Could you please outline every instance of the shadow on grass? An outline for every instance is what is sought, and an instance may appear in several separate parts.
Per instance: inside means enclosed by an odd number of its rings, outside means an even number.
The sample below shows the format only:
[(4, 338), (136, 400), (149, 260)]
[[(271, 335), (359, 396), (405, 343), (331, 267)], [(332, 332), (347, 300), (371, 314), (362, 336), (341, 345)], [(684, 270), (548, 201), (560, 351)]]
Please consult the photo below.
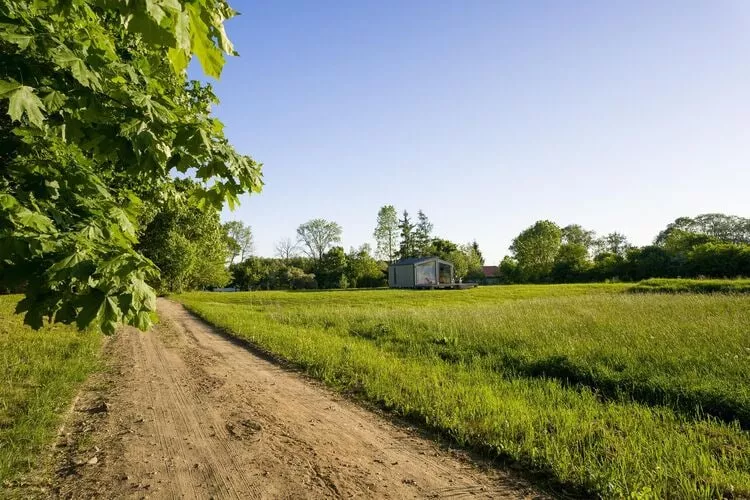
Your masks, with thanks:
[[(634, 402), (653, 407), (666, 407), (688, 419), (695, 421), (713, 418), (729, 424), (737, 422), (742, 430), (750, 430), (750, 408), (747, 401), (738, 397), (736, 393), (719, 392), (706, 390), (659, 386), (651, 381), (628, 377), (617, 377), (591, 371), (591, 367), (578, 365), (563, 354), (529, 362), (512, 356), (503, 356), (494, 362), (490, 362), (497, 373), (523, 377), (555, 379), (566, 387), (575, 388), (587, 387), (602, 401)], [(466, 355), (445, 349), (437, 355), (445, 361), (451, 363), (466, 363), (470, 362)]]

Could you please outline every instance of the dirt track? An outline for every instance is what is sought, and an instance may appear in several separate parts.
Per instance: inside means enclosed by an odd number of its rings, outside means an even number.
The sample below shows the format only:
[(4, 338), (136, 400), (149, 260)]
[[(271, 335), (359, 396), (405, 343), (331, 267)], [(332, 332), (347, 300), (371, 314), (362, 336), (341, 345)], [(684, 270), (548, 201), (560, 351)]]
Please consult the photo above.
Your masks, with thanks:
[(105, 355), (112, 363), (111, 369), (88, 382), (60, 436), (57, 476), (49, 493), (66, 498), (307, 498), (338, 497), (390, 498), (527, 497), (534, 493), (516, 479), (493, 469), (481, 469), (459, 453), (451, 452), (343, 398), (293, 372), (285, 370), (225, 338), (173, 302), (159, 300), (161, 323), (152, 333), (144, 334), (128, 328), (107, 344)]

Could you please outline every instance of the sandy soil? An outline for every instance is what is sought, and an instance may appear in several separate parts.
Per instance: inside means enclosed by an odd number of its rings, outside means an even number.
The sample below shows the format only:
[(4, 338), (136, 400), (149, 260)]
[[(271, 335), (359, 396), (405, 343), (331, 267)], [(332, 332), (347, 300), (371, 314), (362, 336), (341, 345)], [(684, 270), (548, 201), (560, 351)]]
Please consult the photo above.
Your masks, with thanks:
[(348, 497), (382, 498), (535, 497), (534, 490), (510, 474), (471, 461), (464, 453), (451, 451), (409, 429), (349, 401), (297, 373), (281, 367), (225, 337), (187, 312), (180, 304), (159, 299), (160, 325), (147, 335), (132, 329), (125, 329), (107, 343), (105, 355), (111, 367), (90, 380), (79, 397), (57, 443), (56, 476), (45, 493), (60, 498), (299, 498)]

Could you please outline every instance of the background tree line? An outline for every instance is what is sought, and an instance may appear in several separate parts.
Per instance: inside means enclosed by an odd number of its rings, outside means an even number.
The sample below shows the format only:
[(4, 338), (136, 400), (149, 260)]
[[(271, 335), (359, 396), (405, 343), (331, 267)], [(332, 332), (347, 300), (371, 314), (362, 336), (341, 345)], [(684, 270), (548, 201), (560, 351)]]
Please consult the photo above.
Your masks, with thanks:
[[(374, 233), (377, 248), (374, 252), (368, 243), (346, 251), (340, 244), (343, 230), (337, 222), (320, 219), (313, 219), (297, 227), (296, 238), (283, 238), (276, 243), (274, 258), (251, 256), (229, 265), (230, 278), (229, 285), (242, 290), (261, 289), (366, 288), (387, 286), (387, 274), (388, 264), (398, 259), (437, 256), (454, 263), (456, 277), (462, 279), (480, 279), (484, 277), (482, 270), (484, 259), (476, 242), (462, 245), (432, 235), (433, 225), (422, 210), (418, 211), (416, 221), (412, 220), (407, 210), (399, 217), (393, 205), (386, 205), (379, 210)], [(236, 248), (234, 233), (229, 232), (227, 236), (230, 242), (230, 248)]]
[(499, 276), (504, 283), (553, 283), (615, 280), (636, 281), (653, 277), (697, 277), (730, 278), (750, 275), (750, 219), (717, 213), (677, 218), (657, 235), (653, 244), (641, 247), (632, 246), (623, 234), (615, 232), (600, 237), (576, 224), (561, 227), (548, 220), (538, 221), (517, 236), (510, 247), (513, 256), (504, 257), (499, 267)]
[[(423, 211), (419, 210), (414, 221), (406, 210), (399, 216), (394, 206), (386, 205), (378, 213), (374, 235), (377, 246), (375, 251), (367, 244), (345, 251), (341, 245), (343, 229), (336, 222), (315, 218), (300, 225), (294, 238), (284, 238), (276, 243), (274, 257), (253, 256), (253, 239), (250, 227), (237, 220), (221, 224), (218, 211), (213, 208), (200, 209), (188, 203), (191, 191), (197, 188), (190, 180), (176, 181), (178, 196), (166, 206), (143, 211), (138, 250), (159, 268), (160, 276), (150, 282), (155, 288), (167, 292), (230, 286), (243, 290), (363, 288), (387, 286), (387, 265), (397, 259), (436, 256), (454, 263), (456, 277), (465, 280), (482, 280), (484, 259), (476, 242), (462, 245), (432, 235), (433, 225)], [(500, 263), (499, 276), (502, 283), (553, 283), (616, 280), (635, 281), (652, 277), (733, 277), (750, 275), (750, 219), (720, 214), (704, 214), (694, 218), (680, 217), (660, 232), (651, 246), (635, 247), (619, 231), (600, 236), (576, 224), (561, 227), (548, 220), (539, 221), (519, 234), (510, 247), (512, 254)]]

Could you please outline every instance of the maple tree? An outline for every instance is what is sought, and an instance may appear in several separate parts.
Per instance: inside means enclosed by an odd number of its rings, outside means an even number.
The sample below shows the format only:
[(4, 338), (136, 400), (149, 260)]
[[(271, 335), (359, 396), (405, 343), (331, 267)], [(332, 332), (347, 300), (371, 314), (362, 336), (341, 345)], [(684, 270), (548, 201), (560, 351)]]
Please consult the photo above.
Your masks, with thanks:
[(224, 136), (222, 122), (211, 116), (210, 109), (217, 101), (209, 85), (187, 80), (187, 65), (194, 55), (207, 75), (219, 78), (226, 54), (236, 55), (222, 24), (235, 13), (224, 0), (0, 0), (0, 198), (0, 280), (7, 288), (22, 287), (26, 295), (17, 308), (31, 327), (40, 328), (45, 317), (52, 321), (77, 324), (81, 329), (95, 323), (106, 333), (112, 333), (120, 322), (147, 330), (156, 295), (147, 282), (159, 273), (153, 263), (136, 251), (138, 215), (145, 203), (161, 205), (182, 194), (174, 188), (174, 172), (190, 175), (198, 182), (189, 201), (199, 206), (237, 205), (239, 194), (261, 190), (261, 166), (250, 157), (237, 153)]

